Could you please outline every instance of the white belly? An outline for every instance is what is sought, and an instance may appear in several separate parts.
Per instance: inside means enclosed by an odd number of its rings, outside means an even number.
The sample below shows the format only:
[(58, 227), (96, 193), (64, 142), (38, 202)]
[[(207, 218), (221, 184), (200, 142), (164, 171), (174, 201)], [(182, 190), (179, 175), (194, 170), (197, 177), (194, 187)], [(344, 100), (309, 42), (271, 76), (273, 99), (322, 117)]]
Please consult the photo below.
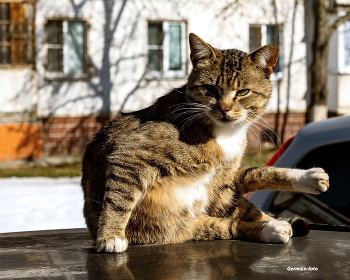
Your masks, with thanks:
[(205, 175), (201, 176), (198, 180), (188, 185), (182, 185), (177, 187), (174, 192), (175, 197), (181, 207), (185, 207), (191, 214), (195, 216), (198, 209), (195, 209), (195, 205), (202, 205), (198, 212), (204, 213), (209, 201), (208, 197), (208, 193), (207, 186), (210, 182), (215, 172), (210, 172)]

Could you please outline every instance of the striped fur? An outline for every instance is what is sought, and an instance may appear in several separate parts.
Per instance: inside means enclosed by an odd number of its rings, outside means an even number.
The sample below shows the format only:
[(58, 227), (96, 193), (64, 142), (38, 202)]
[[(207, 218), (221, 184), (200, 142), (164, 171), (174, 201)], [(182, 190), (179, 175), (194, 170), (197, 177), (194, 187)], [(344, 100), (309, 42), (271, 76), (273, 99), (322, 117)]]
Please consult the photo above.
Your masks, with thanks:
[(273, 167), (239, 168), (246, 144), (246, 130), (263, 113), (271, 93), (271, 84), (269, 79), (277, 59), (278, 48), (274, 45), (267, 45), (250, 54), (235, 50), (217, 50), (194, 35), (190, 34), (192, 69), (187, 84), (158, 99), (151, 107), (132, 113), (121, 113), (88, 144), (84, 155), (82, 184), (85, 198), (84, 213), (88, 228), (98, 251), (123, 252), (129, 244), (171, 243), (193, 240), (205, 240), (238, 238), (269, 242), (287, 242), (292, 231), (289, 223), (276, 221), (270, 216), (260, 211), (244, 197), (246, 193), (261, 189), (324, 191), (328, 186), (328, 177), (321, 168), (311, 172), (295, 172)]

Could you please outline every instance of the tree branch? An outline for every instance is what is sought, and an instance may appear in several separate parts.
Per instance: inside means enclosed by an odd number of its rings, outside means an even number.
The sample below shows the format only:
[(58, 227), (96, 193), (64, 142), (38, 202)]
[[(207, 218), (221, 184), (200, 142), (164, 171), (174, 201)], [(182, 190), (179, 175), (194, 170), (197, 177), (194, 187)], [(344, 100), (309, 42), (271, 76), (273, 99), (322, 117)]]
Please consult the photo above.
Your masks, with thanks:
[(330, 38), (334, 31), (342, 24), (347, 20), (350, 19), (350, 10), (348, 10), (344, 16), (340, 17), (331, 25), (330, 25), (327, 33), (325, 37)]

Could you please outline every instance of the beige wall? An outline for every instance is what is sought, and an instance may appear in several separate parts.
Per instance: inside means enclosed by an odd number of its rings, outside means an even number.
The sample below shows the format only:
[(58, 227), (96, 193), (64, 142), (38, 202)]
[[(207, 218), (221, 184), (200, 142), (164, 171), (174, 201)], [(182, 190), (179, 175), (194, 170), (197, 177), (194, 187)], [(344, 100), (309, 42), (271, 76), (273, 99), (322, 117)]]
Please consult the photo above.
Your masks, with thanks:
[[(238, 4), (225, 12), (221, 9), (233, 1), (226, 0), (218, 1), (200, 0), (189, 1), (183, 0), (107, 1), (114, 4), (112, 11), (105, 8), (103, 1), (88, 1), (84, 2), (64, 0), (39, 0), (37, 4), (36, 25), (36, 72), (29, 74), (27, 70), (0, 70), (0, 83), (6, 85), (0, 98), (0, 111), (21, 111), (36, 110), (39, 117), (56, 116), (83, 116), (100, 113), (110, 109), (113, 113), (118, 111), (128, 96), (124, 107), (125, 111), (138, 109), (149, 105), (157, 98), (173, 88), (186, 83), (186, 77), (180, 79), (150, 80), (145, 79), (147, 56), (147, 20), (184, 20), (188, 23), (187, 30), (197, 34), (214, 46), (220, 48), (236, 48), (248, 52), (249, 42), (249, 24), (271, 24), (278, 23), (284, 25), (284, 75), (280, 82), (280, 111), (285, 111), (288, 102), (290, 112), (304, 112), (306, 108), (305, 98), (306, 90), (306, 46), (303, 42), (304, 32), (304, 9), (301, 3), (296, 8), (293, 33), (293, 22), (294, 0), (277, 0), (276, 11), (271, 5), (271, 1), (267, 0), (237, 1)], [(91, 78), (78, 80), (47, 79), (45, 71), (44, 25), (47, 18), (59, 17), (63, 18), (75, 16), (88, 20), (89, 25), (88, 40), (88, 50), (91, 61)], [(276, 112), (278, 98), (277, 81), (273, 81), (273, 96), (267, 112)], [(292, 35), (294, 39), (292, 57), (290, 62)], [(104, 28), (110, 14), (109, 28)], [(110, 59), (103, 64), (107, 53)], [(188, 60), (188, 69), (192, 68)]]

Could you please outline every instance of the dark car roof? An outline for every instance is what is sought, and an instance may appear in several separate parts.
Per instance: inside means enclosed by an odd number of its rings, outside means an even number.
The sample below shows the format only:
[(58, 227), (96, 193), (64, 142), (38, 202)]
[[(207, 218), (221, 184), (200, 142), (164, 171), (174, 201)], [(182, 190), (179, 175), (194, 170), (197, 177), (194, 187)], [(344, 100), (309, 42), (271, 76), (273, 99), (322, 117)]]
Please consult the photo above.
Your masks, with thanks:
[(350, 116), (342, 116), (308, 124), (301, 128), (294, 138), (288, 149), (285, 151), (275, 163), (274, 166), (279, 167), (291, 167), (296, 165), (306, 154), (315, 149), (322, 146), (332, 144), (350, 141)]
[(103, 279), (248, 279), (252, 280), (257, 279), (346, 279), (349, 275), (350, 233), (334, 231), (312, 230), (307, 237), (294, 237), (286, 244), (271, 244), (230, 240), (203, 241), (161, 245), (130, 245), (125, 252), (117, 254), (97, 254), (86, 228), (66, 230), (14, 233), (0, 234), (0, 279)]

